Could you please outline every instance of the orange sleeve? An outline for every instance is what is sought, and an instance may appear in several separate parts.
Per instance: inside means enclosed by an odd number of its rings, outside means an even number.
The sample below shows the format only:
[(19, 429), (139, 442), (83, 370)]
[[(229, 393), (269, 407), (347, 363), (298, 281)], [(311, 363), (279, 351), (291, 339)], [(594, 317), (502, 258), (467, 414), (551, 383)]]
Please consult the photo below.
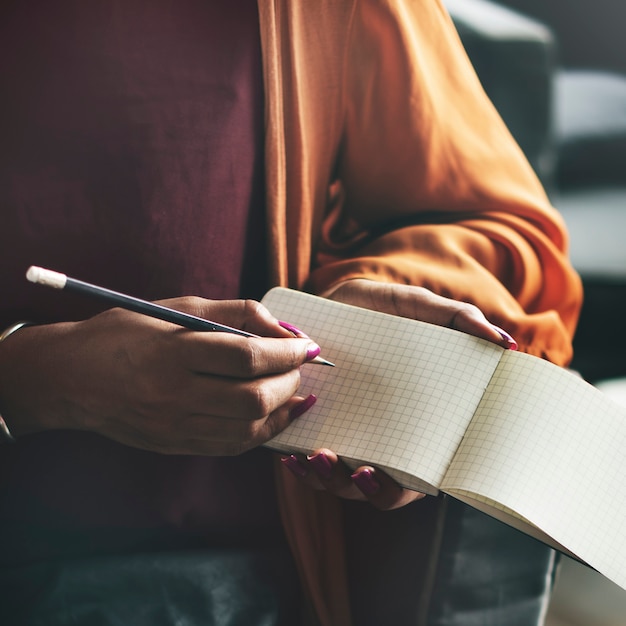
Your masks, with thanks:
[(352, 18), (345, 77), (344, 112), (345, 119), (341, 154), (338, 161), (335, 206), (326, 219), (308, 288), (319, 293), (344, 280), (360, 277), (425, 286), (440, 294), (478, 305), (492, 322), (504, 328), (517, 339), (521, 349), (565, 366), (571, 358), (571, 343), (582, 300), (581, 284), (567, 257), (567, 237), (561, 217), (551, 206), (532, 169), (482, 89), (448, 15), (438, 0), (361, 0)]

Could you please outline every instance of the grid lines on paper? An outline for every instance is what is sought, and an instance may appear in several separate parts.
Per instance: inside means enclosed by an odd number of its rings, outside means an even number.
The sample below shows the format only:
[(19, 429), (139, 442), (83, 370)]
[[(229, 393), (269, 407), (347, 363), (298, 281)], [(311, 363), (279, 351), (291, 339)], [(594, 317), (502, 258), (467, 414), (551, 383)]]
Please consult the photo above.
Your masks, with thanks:
[(325, 446), (344, 456), (384, 467), (413, 472), (432, 484), (438, 484), (463, 435), (465, 429), (499, 358), (499, 350), (454, 331), (323, 300), (303, 293), (278, 291), (266, 303), (273, 314), (302, 328), (322, 346), (322, 355), (338, 365), (334, 368), (307, 366), (302, 368), (302, 394), (315, 393), (319, 398), (314, 407), (274, 440), (287, 450)]
[(613, 580), (617, 574), (626, 585), (626, 536), (623, 531), (626, 507), (626, 410), (571, 373), (529, 355), (517, 354), (503, 360), (451, 469), (446, 487), (458, 487), (479, 493), (525, 517), (561, 544)]

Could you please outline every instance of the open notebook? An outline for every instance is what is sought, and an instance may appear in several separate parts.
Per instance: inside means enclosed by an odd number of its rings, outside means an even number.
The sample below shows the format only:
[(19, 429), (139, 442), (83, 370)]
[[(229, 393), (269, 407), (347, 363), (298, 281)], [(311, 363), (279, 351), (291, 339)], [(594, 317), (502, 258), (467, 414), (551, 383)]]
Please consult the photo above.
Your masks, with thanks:
[(322, 346), (322, 355), (336, 364), (336, 368), (303, 366), (300, 394), (316, 393), (318, 402), (267, 445), (276, 451), (308, 453), (321, 446), (331, 448), (352, 467), (364, 464), (380, 467), (403, 486), (434, 495), (441, 490), (586, 563), (626, 589), (626, 410), (571, 372), (536, 357), (512, 351), (453, 330), (338, 303), (293, 290), (275, 288), (262, 301), (273, 314), (303, 329)]

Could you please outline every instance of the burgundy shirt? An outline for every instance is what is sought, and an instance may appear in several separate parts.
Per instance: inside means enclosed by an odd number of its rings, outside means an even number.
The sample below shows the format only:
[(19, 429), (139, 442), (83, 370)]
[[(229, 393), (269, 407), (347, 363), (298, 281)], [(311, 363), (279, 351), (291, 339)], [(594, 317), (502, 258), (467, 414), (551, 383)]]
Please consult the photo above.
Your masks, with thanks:
[[(195, 294), (210, 298), (260, 297), (266, 288), (264, 233), (263, 147), (263, 98), (258, 18), (255, 0), (15, 0), (0, 8), (0, 58), (2, 82), (0, 149), (0, 248), (2, 255), (0, 322), (3, 328), (19, 318), (42, 322), (86, 318), (101, 309), (94, 301), (29, 285), (23, 278), (28, 265), (36, 264), (149, 299)], [(261, 449), (237, 458), (169, 457), (132, 449), (89, 433), (55, 432), (24, 437), (14, 446), (0, 448), (0, 524), (12, 528), (11, 541), (0, 548), (5, 560), (16, 554), (30, 559), (62, 553), (192, 544), (220, 545), (254, 535), (251, 531), (278, 527), (269, 453)]]

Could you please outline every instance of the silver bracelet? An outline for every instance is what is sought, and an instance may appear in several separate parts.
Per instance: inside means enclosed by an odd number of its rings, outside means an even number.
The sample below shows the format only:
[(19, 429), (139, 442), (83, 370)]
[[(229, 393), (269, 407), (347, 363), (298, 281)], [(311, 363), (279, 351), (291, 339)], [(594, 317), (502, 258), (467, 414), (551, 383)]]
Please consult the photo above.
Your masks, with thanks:
[[(13, 324), (4, 330), (0, 335), (0, 343), (19, 330), (24, 327), (32, 325), (32, 322), (26, 321), (21, 321)], [(6, 423), (0, 414), (0, 438), (12, 443), (16, 440), (12, 435)]]

